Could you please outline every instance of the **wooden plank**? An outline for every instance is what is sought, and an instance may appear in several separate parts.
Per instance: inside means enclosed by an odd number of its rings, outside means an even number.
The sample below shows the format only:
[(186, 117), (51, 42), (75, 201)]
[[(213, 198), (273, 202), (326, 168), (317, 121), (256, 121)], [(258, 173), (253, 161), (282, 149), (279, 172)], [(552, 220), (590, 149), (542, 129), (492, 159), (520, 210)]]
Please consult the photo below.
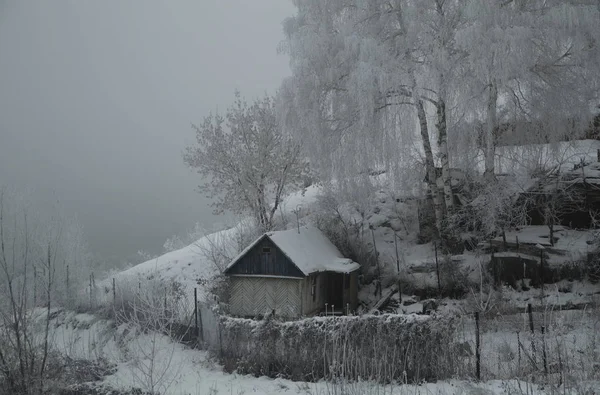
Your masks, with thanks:
[(394, 284), (384, 292), (382, 296), (373, 307), (369, 310), (369, 314), (373, 314), (381, 308), (384, 304), (388, 302), (392, 295), (396, 293), (398, 291), (397, 284)]
[(275, 309), (276, 314), (286, 317), (294, 318), (300, 315), (301, 297), (300, 288), (298, 285), (298, 279), (287, 279), (252, 277), (234, 277), (231, 285), (230, 314), (238, 316), (253, 316), (266, 314)]

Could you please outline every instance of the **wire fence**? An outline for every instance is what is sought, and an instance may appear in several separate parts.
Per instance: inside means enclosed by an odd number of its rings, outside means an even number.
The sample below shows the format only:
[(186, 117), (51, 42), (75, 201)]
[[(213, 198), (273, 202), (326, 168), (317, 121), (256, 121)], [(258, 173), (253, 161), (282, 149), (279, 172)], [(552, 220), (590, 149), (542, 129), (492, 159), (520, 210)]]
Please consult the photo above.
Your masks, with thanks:
[(143, 280), (137, 279), (123, 279), (119, 280), (112, 278), (97, 284), (91, 275), (84, 297), (77, 301), (77, 309), (81, 311), (96, 311), (119, 322), (134, 321), (148, 328), (159, 326), (163, 328), (168, 327), (169, 333), (179, 341), (204, 349), (216, 349), (220, 348), (219, 317), (218, 306), (213, 302), (206, 301), (199, 298), (198, 287), (192, 290), (182, 287), (179, 282), (156, 278)]
[(478, 313), (463, 316), (456, 336), (459, 343), (464, 345), (460, 356), (469, 366), (474, 378), (481, 380), (523, 378), (534, 378), (540, 375), (560, 381), (566, 380), (567, 372), (571, 377), (575, 374), (582, 378), (598, 378), (600, 374), (600, 333), (600, 312), (596, 306), (591, 305), (581, 310), (564, 310), (556, 309), (552, 306), (536, 310), (529, 304), (520, 313), (497, 316), (489, 316)]
[[(457, 377), (481, 380), (546, 377), (560, 383), (575, 377), (579, 380), (600, 378), (600, 310), (596, 304), (579, 305), (579, 310), (562, 310), (551, 305), (533, 307), (531, 303), (525, 308), (501, 315), (485, 313), (457, 314), (454, 318), (457, 322), (453, 348)], [(101, 308), (115, 311), (134, 311), (141, 302), (155, 307), (152, 311), (160, 314), (176, 328), (180, 340), (199, 348), (210, 350), (219, 355), (223, 354), (224, 344), (223, 321), (218, 307), (214, 303), (198, 300), (198, 288), (191, 292), (176, 283), (162, 280), (151, 280), (144, 282), (118, 281), (114, 279), (100, 287), (96, 286), (92, 278), (86, 303), (92, 310)], [(323, 357), (315, 354), (315, 360)]]

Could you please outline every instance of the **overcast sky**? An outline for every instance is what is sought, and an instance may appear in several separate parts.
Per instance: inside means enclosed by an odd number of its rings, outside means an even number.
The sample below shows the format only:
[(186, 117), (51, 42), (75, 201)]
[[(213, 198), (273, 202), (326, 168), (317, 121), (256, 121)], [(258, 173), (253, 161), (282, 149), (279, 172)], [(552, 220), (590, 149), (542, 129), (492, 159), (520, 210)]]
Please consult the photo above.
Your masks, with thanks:
[(212, 216), (208, 201), (194, 190), (200, 179), (185, 167), (181, 159), (181, 150), (194, 139), (190, 123), (197, 123), (212, 110), (227, 108), (237, 87), (247, 98), (275, 91), (289, 71), (287, 58), (276, 53), (277, 44), (283, 39), (281, 21), (293, 13), (293, 5), (288, 0), (224, 0), (36, 1), (0, 0), (0, 183), (34, 190), (40, 201), (58, 200), (65, 209), (76, 214), (84, 228), (91, 249), (97, 256), (125, 258), (140, 249), (159, 252), (166, 237), (190, 228), (197, 221), (209, 228), (224, 219)]

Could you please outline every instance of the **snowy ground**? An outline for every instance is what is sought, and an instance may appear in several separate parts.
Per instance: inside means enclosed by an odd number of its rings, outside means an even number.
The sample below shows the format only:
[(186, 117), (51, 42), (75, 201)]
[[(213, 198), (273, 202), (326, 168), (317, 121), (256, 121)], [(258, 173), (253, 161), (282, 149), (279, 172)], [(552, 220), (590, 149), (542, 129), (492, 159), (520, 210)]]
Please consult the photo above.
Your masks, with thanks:
[[(526, 354), (519, 353), (517, 337), (512, 325), (505, 320), (503, 326), (497, 321), (490, 321), (484, 328), (482, 339), (482, 372), (484, 376), (505, 379), (479, 383), (464, 381), (447, 381), (416, 386), (408, 385), (385, 386), (374, 383), (293, 382), (288, 380), (246, 376), (226, 373), (210, 359), (205, 351), (195, 350), (174, 342), (165, 336), (153, 332), (141, 333), (125, 326), (116, 327), (110, 322), (90, 315), (61, 312), (52, 325), (52, 338), (57, 352), (74, 359), (94, 361), (104, 360), (116, 366), (115, 372), (94, 385), (124, 390), (135, 388), (154, 390), (162, 394), (182, 395), (187, 394), (411, 394), (485, 394), (544, 393), (528, 382), (532, 379)], [(586, 372), (592, 371), (595, 366), (593, 360), (582, 358), (598, 358), (600, 349), (589, 348), (593, 341), (597, 348), (598, 316), (568, 313), (558, 315), (547, 322), (548, 336), (555, 344), (548, 340), (548, 358), (555, 367), (557, 346), (565, 346), (563, 364), (572, 364), (575, 372), (581, 362), (587, 363)], [(592, 388), (600, 389), (600, 383), (586, 381), (587, 377), (582, 374), (569, 380), (580, 379), (577, 384)], [(470, 323), (466, 323), (462, 334), (467, 342), (473, 337), (474, 329)], [(522, 331), (519, 339), (529, 351), (531, 338)], [(549, 336), (556, 332), (559, 336)], [(515, 381), (518, 376), (523, 381)]]

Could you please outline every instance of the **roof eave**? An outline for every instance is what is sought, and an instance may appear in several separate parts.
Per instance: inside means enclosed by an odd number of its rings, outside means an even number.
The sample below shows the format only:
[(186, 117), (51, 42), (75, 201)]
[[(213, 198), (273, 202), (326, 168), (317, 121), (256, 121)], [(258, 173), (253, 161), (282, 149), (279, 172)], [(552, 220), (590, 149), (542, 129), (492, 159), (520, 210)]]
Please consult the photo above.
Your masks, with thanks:
[(308, 273), (307, 275), (309, 275), (317, 273), (324, 273), (328, 272), (342, 274), (347, 274), (355, 272), (359, 270), (360, 270), (360, 266), (358, 266), (353, 269), (349, 270), (332, 270), (328, 269), (322, 270), (315, 270)]

